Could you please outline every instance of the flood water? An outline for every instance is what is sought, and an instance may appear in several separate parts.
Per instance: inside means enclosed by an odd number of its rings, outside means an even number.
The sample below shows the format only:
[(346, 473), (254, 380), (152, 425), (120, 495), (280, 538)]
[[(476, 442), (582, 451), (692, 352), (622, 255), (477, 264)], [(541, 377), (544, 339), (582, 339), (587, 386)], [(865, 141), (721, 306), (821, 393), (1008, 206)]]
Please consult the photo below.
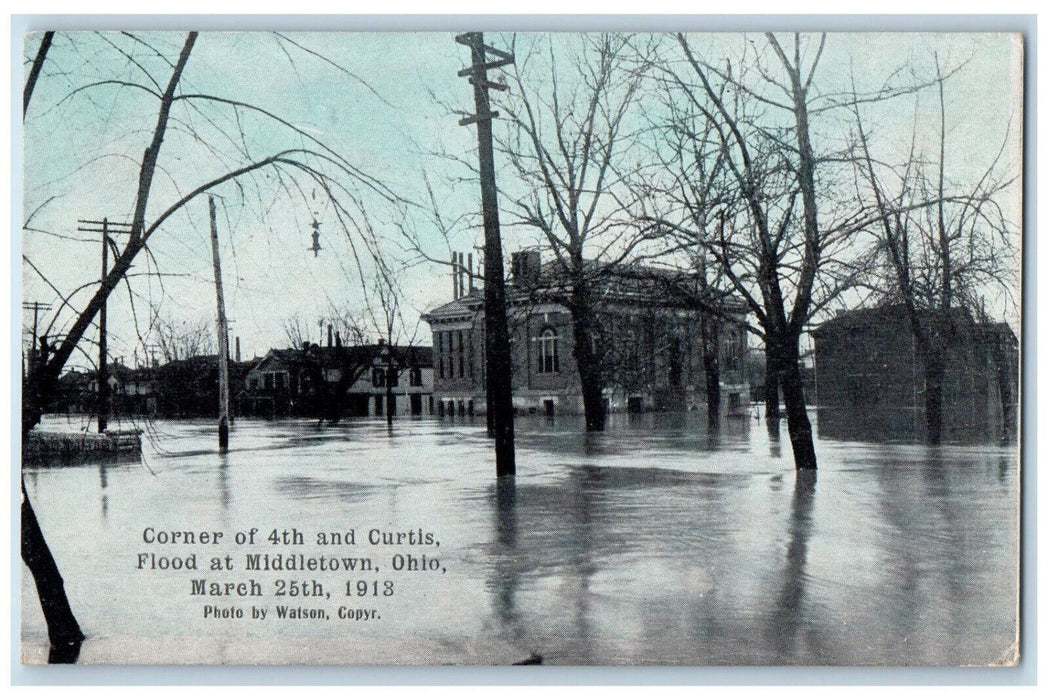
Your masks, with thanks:
[[(64, 578), (72, 606), (87, 636), (79, 663), (511, 664), (539, 654), (546, 664), (825, 664), (981, 665), (1010, 662), (1017, 653), (1019, 478), (1016, 447), (817, 440), (818, 479), (795, 474), (784, 420), (780, 440), (754, 419), (727, 419), (713, 436), (699, 414), (614, 415), (605, 434), (585, 435), (577, 419), (517, 419), (517, 478), (498, 483), (483, 419), (398, 419), (391, 432), (382, 420), (358, 420), (321, 428), (313, 421), (236, 421), (228, 454), (220, 457), (212, 421), (149, 423), (141, 462), (24, 468), (26, 487)], [(246, 553), (368, 556), (379, 570), (363, 572), (245, 572)], [(46, 634), (31, 577), (22, 565), (23, 660), (42, 663), (47, 657)], [(219, 545), (161, 545), (142, 541), (145, 529), (223, 531)], [(193, 596), (192, 579), (220, 582), (259, 581), (263, 597)], [(139, 554), (186, 555), (198, 553), (199, 572), (138, 569)], [(279, 579), (319, 582), (328, 597), (275, 597), (273, 587)], [(438, 545), (369, 544), (370, 531), (432, 534)], [(323, 609), (325, 619), (277, 619), (278, 604)], [(395, 571), (395, 556), (407, 557), (438, 559), (439, 570)], [(315, 533), (352, 531), (355, 545), (317, 546)], [(292, 527), (304, 534), (305, 545), (273, 544), (260, 539)], [(245, 619), (205, 618), (205, 605), (242, 609)], [(212, 556), (229, 555), (236, 564), (233, 571), (207, 571)], [(230, 541), (253, 527), (260, 533), (254, 547)], [(44, 427), (78, 428), (82, 420), (49, 419)], [(339, 609), (368, 612), (369, 619), (338, 619)], [(254, 607), (268, 608), (266, 619), (250, 619)]]

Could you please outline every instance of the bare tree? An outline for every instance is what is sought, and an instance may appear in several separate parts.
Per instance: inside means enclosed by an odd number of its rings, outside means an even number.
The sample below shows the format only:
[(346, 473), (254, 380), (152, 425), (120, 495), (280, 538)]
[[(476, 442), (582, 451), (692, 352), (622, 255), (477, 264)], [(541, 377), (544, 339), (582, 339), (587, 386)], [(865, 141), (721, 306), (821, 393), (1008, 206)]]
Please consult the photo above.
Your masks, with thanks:
[[(131, 202), (130, 234), (116, 254), (111, 268), (85, 304), (77, 308), (70, 305), (70, 294), (61, 294), (64, 308), (71, 308), (75, 315), (60, 342), (35, 364), (25, 383), (22, 408), (22, 435), (26, 435), (40, 420), (44, 408), (57, 389), (57, 378), (115, 288), (127, 279), (130, 268), (157, 234), (200, 195), (226, 187), (243, 194), (245, 182), (260, 188), (273, 188), (272, 181), (250, 178), (265, 170), (276, 180), (276, 189), (291, 197), (303, 194), (300, 178), (323, 190), (341, 216), (353, 205), (352, 188), (364, 188), (391, 202), (399, 198), (380, 181), (368, 175), (310, 133), (264, 108), (231, 97), (196, 92), (183, 84), (185, 72), (198, 39), (198, 32), (188, 32), (173, 59), (141, 37), (130, 33), (97, 35), (98, 40), (127, 63), (118, 75), (80, 83), (50, 109), (62, 109), (66, 103), (104, 91), (146, 94), (154, 101), (155, 124), (146, 130), (147, 143), (137, 164), (136, 184), (127, 199)], [(23, 488), (23, 557), (33, 573), (43, 606), (53, 649), (78, 645), (83, 636), (68, 606), (62, 582)], [(183, 173), (192, 180), (164, 190), (169, 198), (159, 208), (150, 204), (158, 171), (172, 178), (172, 171), (161, 166), (164, 143), (173, 138), (173, 134), (190, 130), (192, 142), (209, 148), (220, 174)], [(265, 155), (256, 155), (245, 134), (246, 115), (266, 123)], [(192, 118), (205, 114), (206, 109), (216, 110), (215, 115), (202, 116), (200, 124), (215, 128), (207, 135), (193, 130)], [(151, 65), (120, 44), (146, 48)], [(46, 57), (50, 63), (61, 49), (58, 34)], [(281, 140), (274, 135), (282, 130), (289, 137), (286, 147), (272, 147)], [(133, 139), (143, 124), (128, 124), (129, 139)], [(229, 149), (220, 151), (211, 139), (223, 139)], [(28, 84), (25, 91), (27, 115), (31, 90)], [(216, 115), (224, 111), (225, 129)], [(49, 74), (33, 70), (45, 81)], [(43, 63), (45, 52), (38, 51), (39, 62)], [(74, 39), (64, 43), (75, 50)], [(125, 78), (129, 71), (138, 77)]]
[(332, 304), (328, 313), (323, 320), (332, 330), (339, 344), (346, 346), (361, 345), (367, 342), (367, 334), (365, 313), (355, 311), (347, 305), (339, 306)]
[(157, 320), (153, 330), (153, 336), (165, 362), (184, 360), (195, 356), (213, 354), (215, 350), (215, 335), (212, 323), (207, 320), (197, 322), (183, 321), (179, 323), (168, 319)]
[(313, 327), (315, 325), (319, 328), (323, 327), (323, 319), (318, 319), (317, 323), (315, 324), (305, 320), (297, 314), (284, 320), (283, 327), (286, 339), (290, 347), (301, 349), (315, 337)]
[(603, 34), (571, 37), (572, 48), (554, 38), (537, 39), (524, 56), (517, 48), (510, 93), (500, 106), (509, 118), (509, 134), (499, 139), (499, 146), (506, 154), (520, 180), (520, 189), (502, 188), (518, 223), (538, 232), (555, 259), (549, 285), (543, 285), (543, 292), (564, 305), (572, 315), (575, 359), (581, 385), (587, 431), (602, 431), (606, 422), (603, 395), (605, 379), (601, 354), (594, 349), (601, 298), (598, 281), (606, 271), (627, 259), (644, 237), (625, 217), (625, 210), (611, 193), (623, 185), (618, 173), (629, 143), (629, 116), (636, 99), (643, 72), (632, 59), (628, 36)]
[(407, 327), (403, 312), (403, 294), (398, 282), (398, 276), (387, 259), (377, 257), (374, 261), (374, 270), (370, 279), (362, 276), (361, 283), (367, 305), (366, 318), (370, 320), (370, 326), (380, 333), (380, 345), (384, 337), (386, 347), (383, 351), (385, 360), (384, 376), (385, 384), (385, 409), (387, 424), (392, 426), (396, 409), (393, 389), (399, 382), (400, 375), (407, 369), (407, 354), (401, 352), (405, 347), (410, 348), (416, 344), (419, 327), (419, 321), (411, 330)]
[[(1007, 135), (992, 161), (975, 183), (952, 183), (948, 173), (948, 141), (945, 76), (938, 55), (934, 56), (938, 115), (937, 152), (929, 159), (918, 150), (919, 102), (915, 108), (913, 139), (905, 162), (894, 167), (874, 158), (860, 103), (855, 99), (853, 109), (859, 141), (859, 170), (868, 188), (887, 264), (888, 278), (882, 291), (886, 302), (900, 304), (905, 311), (924, 373), (924, 406), (928, 441), (933, 444), (941, 442), (943, 426), (943, 391), (951, 345), (956, 341), (954, 311), (961, 309), (986, 322), (980, 297), (989, 289), (1000, 290), (1006, 299), (1015, 297), (1013, 225), (998, 198), (1016, 179), (1004, 172), (1003, 158), (1009, 139)], [(1000, 381), (1006, 434), (1011, 422), (1010, 381)], [(1007, 366), (998, 346), (997, 367)]]
[[(830, 158), (816, 152), (812, 137), (813, 85), (826, 42), (825, 34), (811, 41), (797, 33), (786, 48), (775, 35), (767, 33), (763, 49), (745, 47), (740, 64), (715, 65), (705, 59), (684, 34), (677, 34), (688, 71), (666, 71), (665, 77), (712, 129), (718, 147), (713, 156), (720, 190), (712, 207), (700, 207), (700, 228), (692, 214), (690, 229), (699, 233), (704, 248), (755, 317), (766, 348), (768, 382), (780, 380), (796, 468), (816, 469), (817, 463), (801, 378), (799, 340), (818, 306), (837, 296), (846, 285), (827, 283), (829, 279), (849, 280), (863, 265), (850, 262), (855, 256), (833, 254), (853, 245), (854, 227), (820, 221), (820, 201), (818, 167)], [(831, 264), (841, 268), (833, 274)]]
[[(659, 71), (653, 76), (658, 89), (650, 94), (657, 104), (648, 111), (651, 138), (648, 142), (650, 163), (636, 171), (630, 186), (635, 195), (633, 206), (639, 220), (657, 226), (664, 239), (658, 255), (662, 263), (673, 265), (682, 274), (668, 278), (673, 284), (661, 291), (680, 302), (700, 312), (699, 339), (704, 375), (708, 422), (711, 427), (718, 424), (721, 405), (720, 346), (723, 326), (743, 322), (731, 308), (731, 286), (711, 250), (728, 211), (739, 208), (734, 188), (726, 179), (726, 163), (716, 129), (689, 101), (679, 99), (677, 81), (669, 79)], [(778, 394), (776, 385), (774, 404), (777, 416)]]

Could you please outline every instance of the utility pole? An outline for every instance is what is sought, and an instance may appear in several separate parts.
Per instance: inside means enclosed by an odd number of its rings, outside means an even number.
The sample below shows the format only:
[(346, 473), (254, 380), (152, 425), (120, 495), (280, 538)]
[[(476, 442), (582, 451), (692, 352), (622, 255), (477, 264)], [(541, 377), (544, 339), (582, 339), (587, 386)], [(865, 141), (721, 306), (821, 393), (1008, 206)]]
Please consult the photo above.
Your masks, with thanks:
[(34, 362), (39, 359), (39, 342), (38, 329), (39, 311), (50, 311), (52, 307), (51, 304), (38, 302), (23, 302), (21, 307), (25, 310), (33, 310), (32, 341), (30, 351), (30, 368), (34, 368)]
[[(98, 433), (106, 432), (108, 423), (110, 396), (110, 388), (108, 384), (107, 339), (107, 301), (103, 301), (99, 313), (99, 344), (97, 408), (98, 414)], [(104, 217), (101, 221), (79, 220), (78, 231), (101, 233), (102, 255), (100, 284), (104, 284), (108, 271), (108, 247), (116, 245), (110, 238), (110, 233), (130, 233), (132, 228), (130, 224), (113, 223)]]
[(229, 386), (228, 363), (228, 331), (222, 284), (215, 205), (213, 196), (208, 196), (209, 205), (210, 223), (217, 306), (219, 389), (219, 450), (223, 453), (228, 450), (229, 436)]
[[(109, 409), (110, 388), (108, 382), (107, 359), (107, 303), (102, 303), (99, 315), (99, 339), (98, 382), (98, 433), (104, 433), (107, 428)], [(104, 218), (102, 232), (101, 271), (100, 284), (103, 284), (108, 273), (108, 220)]]
[[(481, 32), (471, 32), (456, 36), (455, 41), (471, 48), (471, 66), (458, 72), (459, 78), (468, 76), (474, 92), (475, 114), (460, 120), (460, 125), (477, 124), (479, 168), (485, 240), (484, 250), (485, 300), (485, 351), (487, 406), (489, 435), (495, 439), (497, 477), (515, 475), (514, 427), (513, 422), (511, 362), (506, 306), (506, 296), (493, 157), (492, 121), (498, 114), (490, 109), (488, 89), (505, 90), (505, 85), (488, 82), (487, 70), (513, 64), (513, 54), (484, 45)], [(489, 53), (495, 57), (490, 63), (486, 60)]]
[(50, 311), (52, 307), (49, 303), (33, 302), (23, 302), (21, 307), (25, 310), (33, 310), (33, 317), (31, 342), (28, 354), (28, 362), (25, 361), (26, 357), (23, 353), (23, 389), (26, 397), (35, 396), (37, 389), (36, 379), (38, 370), (48, 359), (43, 339), (38, 336), (39, 311)]

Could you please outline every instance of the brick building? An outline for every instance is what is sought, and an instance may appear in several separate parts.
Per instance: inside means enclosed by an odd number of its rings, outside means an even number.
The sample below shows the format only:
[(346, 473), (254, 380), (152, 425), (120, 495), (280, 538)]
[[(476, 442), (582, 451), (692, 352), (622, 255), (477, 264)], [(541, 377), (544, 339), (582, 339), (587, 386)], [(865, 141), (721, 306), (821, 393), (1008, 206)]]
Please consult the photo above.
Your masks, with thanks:
[[(661, 291), (654, 271), (639, 275), (634, 270), (632, 274), (606, 274), (598, 277), (597, 348), (604, 358), (604, 398), (609, 411), (684, 410), (706, 405), (701, 336), (702, 313), (685, 303), (674, 303)], [(508, 318), (511, 340), (513, 401), (516, 412), (582, 414), (582, 396), (574, 354), (573, 320), (570, 311), (556, 299), (567, 292), (555, 265), (543, 271), (538, 252), (530, 251), (512, 257), (512, 275), (507, 282)], [(454, 284), (456, 298), (422, 315), (432, 330), (434, 378), (433, 395), (439, 415), (484, 413), (486, 408), (483, 293), (470, 282)], [(719, 342), (722, 405), (727, 412), (739, 408), (748, 398), (743, 362), (747, 341), (742, 305), (725, 302), (723, 311), (736, 320), (722, 321)]]

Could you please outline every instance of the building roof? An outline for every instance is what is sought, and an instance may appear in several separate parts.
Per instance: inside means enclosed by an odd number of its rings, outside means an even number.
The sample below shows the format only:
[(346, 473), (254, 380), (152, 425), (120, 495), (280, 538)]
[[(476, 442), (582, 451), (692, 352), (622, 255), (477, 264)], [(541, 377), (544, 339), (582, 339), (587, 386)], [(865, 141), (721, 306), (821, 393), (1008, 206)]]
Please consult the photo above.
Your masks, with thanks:
[(1012, 345), (1018, 345), (1018, 340), (1014, 332), (1009, 324), (1005, 322), (990, 322), (986, 323), (977, 324), (979, 331), (986, 336), (991, 336), (996, 339), (1004, 341)]
[[(697, 278), (694, 274), (650, 265), (611, 263), (604, 263), (590, 260), (583, 263), (602, 301), (627, 304), (641, 304), (694, 309), (703, 305), (716, 306), (731, 314), (745, 314), (747, 307), (737, 295), (704, 293), (700, 291)], [(572, 285), (565, 268), (557, 259), (540, 266), (537, 272), (527, 277), (509, 277), (506, 281), (506, 293), (510, 306), (523, 300), (555, 302), (570, 294)], [(422, 319), (430, 323), (436, 320), (447, 321), (456, 318), (470, 318), (483, 308), (483, 290), (474, 288), (467, 295), (438, 306), (423, 315)]]
[[(823, 323), (813, 331), (814, 335), (848, 328), (865, 327), (887, 323), (907, 322), (907, 311), (903, 305), (886, 305), (881, 306), (841, 311), (833, 318)], [(928, 320), (939, 316), (940, 323), (945, 316), (949, 317), (956, 323), (961, 323), (967, 325), (975, 325), (970, 313), (966, 309), (959, 307), (955, 307), (946, 312), (938, 310), (924, 310), (921, 315)]]
[[(272, 349), (252, 367), (252, 371), (258, 371), (273, 363), (285, 366), (317, 366), (325, 368), (336, 368), (348, 365), (363, 365), (372, 363), (387, 346), (385, 343), (341, 347), (310, 345), (306, 348), (294, 348)], [(433, 367), (432, 348), (406, 345), (391, 346), (394, 354), (402, 366)]]
[(438, 306), (422, 315), (422, 319), (429, 322), (431, 318), (449, 319), (463, 316), (471, 318), (483, 304), (483, 291), (475, 289), (464, 296)]

